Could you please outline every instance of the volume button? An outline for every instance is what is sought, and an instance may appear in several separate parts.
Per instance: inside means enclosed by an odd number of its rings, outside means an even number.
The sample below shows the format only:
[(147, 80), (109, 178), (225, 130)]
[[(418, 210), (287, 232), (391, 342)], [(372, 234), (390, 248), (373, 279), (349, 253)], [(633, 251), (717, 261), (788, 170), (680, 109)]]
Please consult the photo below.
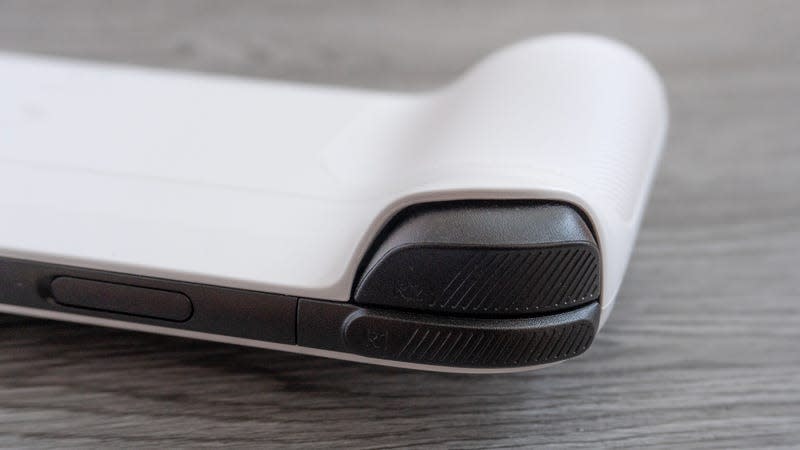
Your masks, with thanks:
[(57, 277), (51, 283), (51, 292), (56, 303), (64, 306), (89, 309), (180, 322), (188, 320), (191, 316), (193, 309), (190, 299), (182, 293), (149, 288), (69, 277)]

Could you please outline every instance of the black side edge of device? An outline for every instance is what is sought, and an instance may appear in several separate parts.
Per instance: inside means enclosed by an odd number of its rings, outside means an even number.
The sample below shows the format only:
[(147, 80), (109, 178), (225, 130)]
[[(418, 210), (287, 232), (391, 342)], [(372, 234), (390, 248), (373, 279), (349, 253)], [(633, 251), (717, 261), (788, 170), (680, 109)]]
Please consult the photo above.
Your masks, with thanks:
[(350, 303), (311, 299), (41, 262), (0, 257), (0, 302), (9, 305), (264, 342), (287, 344), (402, 362), (465, 368), (508, 368), (550, 363), (578, 355), (591, 344), (599, 324), (600, 253), (590, 227), (580, 211), (569, 205), (554, 202), (472, 201), (418, 205), (402, 212), (384, 228), (361, 264)]
[(67, 313), (232, 337), (289, 344), (294, 344), (296, 339), (295, 322), (297, 298), (288, 296), (134, 275), (62, 265), (0, 257), (0, 303), (55, 312)]

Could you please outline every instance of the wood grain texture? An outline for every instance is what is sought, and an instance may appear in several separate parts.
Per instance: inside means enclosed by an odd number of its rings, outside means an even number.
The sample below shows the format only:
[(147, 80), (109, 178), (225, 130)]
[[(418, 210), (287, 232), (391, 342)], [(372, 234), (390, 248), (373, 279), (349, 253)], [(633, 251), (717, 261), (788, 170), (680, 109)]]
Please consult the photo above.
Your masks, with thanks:
[(394, 89), (421, 89), (444, 83), (488, 51), (526, 36), (566, 30), (593, 31), (617, 37), (647, 53), (666, 79), (673, 113), (670, 139), (641, 235), (614, 314), (590, 351), (578, 359), (538, 372), (508, 375), (472, 376), (412, 372), (238, 347), (0, 315), (0, 446), (197, 446), (201, 445), (329, 447), (409, 446), (506, 447), (513, 446), (800, 447), (800, 101), (800, 3), (792, 1), (604, 1), (600, 2), (378, 1), (161, 2), (77, 1), (0, 1), (0, 48), (203, 71)]

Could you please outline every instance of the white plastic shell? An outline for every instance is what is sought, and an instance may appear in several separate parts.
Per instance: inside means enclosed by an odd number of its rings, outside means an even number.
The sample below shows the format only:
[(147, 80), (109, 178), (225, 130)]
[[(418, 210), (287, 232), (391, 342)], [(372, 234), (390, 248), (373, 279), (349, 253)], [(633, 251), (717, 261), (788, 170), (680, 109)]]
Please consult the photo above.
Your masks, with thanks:
[(560, 35), (527, 41), (494, 54), (447, 87), (425, 94), (393, 94), (182, 73), (9, 54), (0, 54), (0, 255), (299, 296), (347, 301), (358, 264), (378, 231), (397, 212), (410, 204), (451, 199), (551, 199), (574, 203), (587, 214), (597, 234), (603, 261), (603, 322), (607, 316), (624, 275), (661, 150), (667, 124), (667, 108), (662, 83), (647, 62), (629, 48), (604, 38), (579, 35)]

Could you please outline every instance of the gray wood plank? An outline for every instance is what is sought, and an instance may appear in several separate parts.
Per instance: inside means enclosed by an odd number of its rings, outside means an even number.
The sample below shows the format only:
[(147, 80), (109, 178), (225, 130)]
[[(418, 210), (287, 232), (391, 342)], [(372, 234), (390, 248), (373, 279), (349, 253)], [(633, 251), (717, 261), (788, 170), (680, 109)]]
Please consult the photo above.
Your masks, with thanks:
[(670, 139), (639, 241), (614, 314), (590, 351), (578, 359), (537, 373), (477, 376), (422, 373), (172, 338), (0, 315), (0, 446), (129, 446), (266, 445), (305, 447), (443, 445), (473, 448), (519, 446), (800, 447), (800, 192), (800, 25), (800, 3), (789, 1), (617, 1), (552, 3), (543, 1), (336, 1), (203, 2), (5, 1), (0, 2), (0, 48), (202, 71), (392, 89), (424, 89), (446, 82), (490, 50), (527, 36), (566, 30), (595, 31), (625, 40), (649, 55), (665, 78), (673, 111)]

